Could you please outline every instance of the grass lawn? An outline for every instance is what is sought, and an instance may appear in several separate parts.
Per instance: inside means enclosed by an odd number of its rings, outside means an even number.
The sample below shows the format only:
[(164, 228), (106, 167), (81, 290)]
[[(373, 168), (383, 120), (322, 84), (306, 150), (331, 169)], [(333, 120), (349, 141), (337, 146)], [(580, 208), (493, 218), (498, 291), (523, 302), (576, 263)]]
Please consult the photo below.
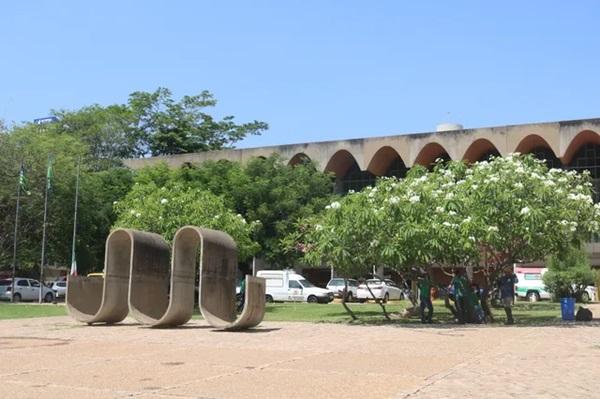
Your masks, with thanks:
[[(340, 303), (322, 304), (292, 303), (273, 303), (266, 306), (265, 321), (292, 321), (338, 323), (349, 323), (350, 318)], [(403, 319), (398, 316), (401, 311), (409, 306), (409, 301), (394, 301), (387, 304), (386, 308), (392, 315), (392, 322), (386, 321), (382, 314), (379, 305), (372, 303), (350, 303), (349, 305), (359, 319), (355, 324), (375, 325), (380, 324), (410, 324), (419, 323), (418, 317)], [(534, 325), (560, 321), (560, 304), (548, 302), (528, 303), (520, 302), (515, 305), (513, 312), (517, 325)], [(0, 302), (0, 320), (6, 319), (29, 318), (67, 315), (65, 305), (42, 304), (13, 304), (6, 302)], [(443, 301), (434, 301), (434, 323), (440, 324), (449, 323), (454, 323), (450, 311), (444, 307)], [(504, 312), (501, 308), (493, 310), (496, 321), (502, 323), (506, 320)], [(201, 318), (196, 308), (193, 319)]]
[[(284, 303), (276, 303), (274, 304), (267, 304), (265, 320), (276, 321), (297, 321), (316, 322), (345, 323), (349, 322), (350, 318), (340, 303), (326, 304)], [(371, 303), (364, 304), (350, 303), (349, 307), (354, 311), (359, 320), (353, 323), (362, 324), (396, 324), (417, 323), (421, 322), (418, 317), (406, 319), (399, 318), (399, 313), (410, 305), (409, 301), (394, 301), (386, 304), (386, 311), (393, 313), (391, 322), (385, 320), (379, 305)], [(560, 303), (540, 302), (534, 304), (518, 302), (513, 309), (513, 315), (517, 324), (528, 325), (541, 324), (560, 320)], [(434, 323), (454, 323), (453, 317), (442, 301), (434, 301)], [(492, 310), (496, 322), (503, 323), (506, 319), (503, 308)]]
[(12, 304), (8, 302), (0, 302), (0, 320), (7, 319), (32, 318), (37, 317), (60, 316), (68, 315), (65, 306), (61, 305), (47, 304), (26, 304), (20, 303), (16, 304)]

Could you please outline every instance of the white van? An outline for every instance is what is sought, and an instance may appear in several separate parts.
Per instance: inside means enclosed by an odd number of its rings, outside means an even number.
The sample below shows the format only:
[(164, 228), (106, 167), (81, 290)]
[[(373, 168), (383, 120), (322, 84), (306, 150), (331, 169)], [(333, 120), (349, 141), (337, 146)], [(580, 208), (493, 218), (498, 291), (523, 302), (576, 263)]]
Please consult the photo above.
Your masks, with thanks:
[(257, 272), (257, 276), (266, 279), (266, 302), (281, 301), (297, 301), (313, 303), (328, 303), (333, 300), (333, 294), (331, 291), (317, 287), (300, 275), (291, 270), (263, 270)]

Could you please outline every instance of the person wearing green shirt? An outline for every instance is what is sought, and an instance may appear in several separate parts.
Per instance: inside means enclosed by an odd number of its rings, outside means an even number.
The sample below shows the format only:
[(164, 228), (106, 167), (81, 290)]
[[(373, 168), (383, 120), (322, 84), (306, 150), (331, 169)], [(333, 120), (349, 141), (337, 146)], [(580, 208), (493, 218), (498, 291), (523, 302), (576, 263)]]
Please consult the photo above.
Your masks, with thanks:
[(466, 302), (465, 297), (467, 290), (467, 281), (462, 269), (456, 269), (454, 278), (452, 280), (451, 284), (454, 290), (455, 303), (457, 312), (458, 324), (465, 324), (466, 306)]
[[(432, 323), (433, 308), (431, 300), (431, 281), (430, 277), (426, 272), (419, 279), (418, 283), (420, 306), (420, 311), (421, 323)], [(426, 307), (428, 311), (426, 317), (425, 312)]]

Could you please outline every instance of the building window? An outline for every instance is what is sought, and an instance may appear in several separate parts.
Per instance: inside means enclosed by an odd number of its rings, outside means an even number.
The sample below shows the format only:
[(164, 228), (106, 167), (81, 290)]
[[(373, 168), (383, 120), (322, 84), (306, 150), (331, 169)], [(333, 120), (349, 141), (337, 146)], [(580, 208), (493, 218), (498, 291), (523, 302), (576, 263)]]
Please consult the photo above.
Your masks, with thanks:
[(578, 150), (568, 166), (567, 169), (580, 171), (589, 170), (592, 180), (593, 196), (595, 202), (600, 202), (600, 145), (589, 143), (584, 145)]
[(375, 186), (376, 177), (371, 173), (367, 171), (361, 171), (355, 161), (342, 180), (342, 189), (344, 194), (351, 190), (357, 191), (361, 191), (364, 187), (369, 186)]

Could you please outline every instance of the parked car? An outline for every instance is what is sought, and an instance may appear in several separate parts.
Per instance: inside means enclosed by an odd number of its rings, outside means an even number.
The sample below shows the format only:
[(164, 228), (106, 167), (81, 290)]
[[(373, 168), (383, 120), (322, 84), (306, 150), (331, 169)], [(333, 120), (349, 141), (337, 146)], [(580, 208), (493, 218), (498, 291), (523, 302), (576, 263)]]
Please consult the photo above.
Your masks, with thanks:
[[(334, 297), (341, 297), (344, 291), (345, 287), (345, 283), (343, 278), (332, 278), (328, 283), (326, 287), (329, 290), (334, 293)], [(353, 279), (348, 279), (348, 290), (346, 298), (347, 301), (351, 301), (357, 298), (357, 293), (359, 284), (357, 280)]]
[(315, 286), (302, 276), (290, 270), (264, 270), (257, 272), (257, 276), (266, 279), (266, 302), (283, 301), (305, 301), (309, 303), (330, 303), (333, 299), (333, 294), (331, 291), (321, 288)]
[(6, 279), (1, 279), (0, 282), (0, 298), (3, 298), (7, 288), (11, 286), (12, 279), (8, 278)]
[(55, 281), (52, 285), (51, 289), (53, 290), (56, 298), (58, 298), (65, 297), (66, 293), (67, 284), (66, 281)]
[[(15, 290), (14, 297), (14, 302), (27, 301), (33, 301), (38, 300), (40, 291), (40, 283), (36, 280), (25, 278), (15, 278), (15, 282), (14, 286)], [(55, 295), (51, 288), (43, 286), (42, 289), (42, 297), (45, 302), (51, 302), (55, 300)], [(1, 298), (10, 301), (13, 296), (12, 293), (12, 288), (9, 284)]]
[(389, 300), (399, 300), (404, 299), (404, 293), (402, 289), (396, 285), (396, 283), (389, 279), (370, 279), (358, 286), (356, 297), (362, 302), (373, 298), (369, 291), (369, 287), (375, 297), (383, 300), (384, 304)]

